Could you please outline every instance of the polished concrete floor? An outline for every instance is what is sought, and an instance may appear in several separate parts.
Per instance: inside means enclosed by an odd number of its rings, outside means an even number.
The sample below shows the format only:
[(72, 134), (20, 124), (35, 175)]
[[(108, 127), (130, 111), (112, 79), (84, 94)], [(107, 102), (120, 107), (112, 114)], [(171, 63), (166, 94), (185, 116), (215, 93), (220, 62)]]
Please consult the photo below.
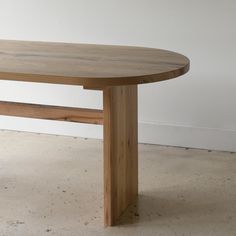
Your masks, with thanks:
[(132, 206), (122, 218), (120, 226), (108, 228), (103, 228), (103, 198), (102, 141), (69, 137), (4, 131), (0, 131), (0, 236), (36, 236), (53, 235), (62, 236), (99, 235), (144, 236), (196, 236), (236, 236), (236, 153), (231, 153), (168, 147), (153, 145), (139, 145), (139, 199), (136, 205)]

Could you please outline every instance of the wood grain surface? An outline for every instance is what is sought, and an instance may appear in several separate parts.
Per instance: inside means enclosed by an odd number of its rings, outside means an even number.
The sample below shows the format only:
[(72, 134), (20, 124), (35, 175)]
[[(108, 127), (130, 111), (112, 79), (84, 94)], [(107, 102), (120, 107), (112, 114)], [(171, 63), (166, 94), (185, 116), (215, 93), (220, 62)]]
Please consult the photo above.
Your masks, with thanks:
[(19, 41), (5, 40), (0, 40), (0, 79), (7, 80), (38, 82), (62, 84), (81, 85), (89, 88), (92, 87), (98, 88), (112, 85), (126, 85), (147, 83), (170, 79), (182, 75), (188, 71), (189, 67), (189, 60), (183, 55), (169, 51), (157, 49), (140, 47), (122, 46), (95, 45), (87, 44), (54, 43), (44, 42)]
[(22, 103), (14, 102), (10, 102), (0, 101), (0, 115), (13, 116), (42, 119), (54, 120), (63, 121), (76, 122), (94, 124), (103, 124), (103, 112), (102, 110), (82, 108), (77, 108), (57, 106), (42, 105)]
[(138, 194), (138, 132), (137, 103), (137, 85), (133, 85), (129, 86), (120, 86), (108, 87), (103, 91), (104, 111), (104, 224), (110, 226), (115, 225), (119, 223), (119, 218), (129, 205), (135, 202)]

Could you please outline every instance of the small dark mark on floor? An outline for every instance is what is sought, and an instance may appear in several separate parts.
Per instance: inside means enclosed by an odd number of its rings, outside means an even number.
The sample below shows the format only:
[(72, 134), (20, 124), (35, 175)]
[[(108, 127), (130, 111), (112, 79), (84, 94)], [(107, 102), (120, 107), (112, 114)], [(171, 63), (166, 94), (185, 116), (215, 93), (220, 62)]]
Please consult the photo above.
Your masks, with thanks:
[(17, 220), (18, 221), (8, 221), (7, 224), (13, 226), (17, 227), (19, 225), (25, 224), (25, 222)]
[(24, 224), (26, 223), (22, 221), (18, 221), (15, 223), (20, 224)]
[(208, 150), (208, 152), (212, 152), (212, 150)]
[(63, 193), (66, 193), (66, 190), (62, 190)]
[(84, 140), (88, 140), (88, 138), (84, 138)]
[(189, 150), (189, 148), (185, 148), (185, 150)]
[(4, 189), (8, 189), (8, 187), (4, 187)]
[(53, 230), (49, 229), (46, 229), (46, 232), (51, 232)]
[(85, 172), (87, 172), (86, 168), (84, 171)]
[(139, 213), (137, 213), (133, 214), (137, 217), (139, 217)]
[(86, 226), (90, 223), (87, 222), (85, 222), (84, 225)]

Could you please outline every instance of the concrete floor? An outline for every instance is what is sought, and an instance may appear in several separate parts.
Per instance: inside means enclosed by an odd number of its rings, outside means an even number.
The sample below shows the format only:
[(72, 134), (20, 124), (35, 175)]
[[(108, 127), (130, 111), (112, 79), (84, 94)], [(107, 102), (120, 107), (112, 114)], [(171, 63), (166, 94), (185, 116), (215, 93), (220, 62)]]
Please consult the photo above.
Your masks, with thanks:
[(139, 172), (139, 179), (140, 193), (139, 200), (136, 206), (131, 207), (121, 220), (121, 226), (109, 228), (103, 228), (103, 208), (102, 141), (77, 138), (48, 135), (1, 131), (0, 138), (0, 236), (34, 236), (55, 235), (59, 236), (102, 235), (116, 236), (114, 235), (130, 236), (134, 235), (191, 236), (199, 235), (226, 236), (236, 235), (236, 153), (230, 153), (167, 147), (152, 145), (140, 145)]

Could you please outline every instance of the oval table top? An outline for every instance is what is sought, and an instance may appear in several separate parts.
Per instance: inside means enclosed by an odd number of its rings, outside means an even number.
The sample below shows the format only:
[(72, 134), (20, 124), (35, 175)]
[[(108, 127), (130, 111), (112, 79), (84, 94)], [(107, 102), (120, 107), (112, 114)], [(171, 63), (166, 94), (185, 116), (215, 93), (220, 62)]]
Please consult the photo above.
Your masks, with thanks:
[(151, 48), (127, 46), (96, 45), (88, 44), (55, 43), (49, 42), (16, 41), (12, 40), (0, 40), (0, 79), (9, 80), (37, 82), (61, 84), (82, 85), (86, 87), (99, 87), (119, 85), (126, 85), (147, 83), (160, 81), (170, 79), (185, 74), (189, 69), (189, 59), (181, 54), (165, 50)]

